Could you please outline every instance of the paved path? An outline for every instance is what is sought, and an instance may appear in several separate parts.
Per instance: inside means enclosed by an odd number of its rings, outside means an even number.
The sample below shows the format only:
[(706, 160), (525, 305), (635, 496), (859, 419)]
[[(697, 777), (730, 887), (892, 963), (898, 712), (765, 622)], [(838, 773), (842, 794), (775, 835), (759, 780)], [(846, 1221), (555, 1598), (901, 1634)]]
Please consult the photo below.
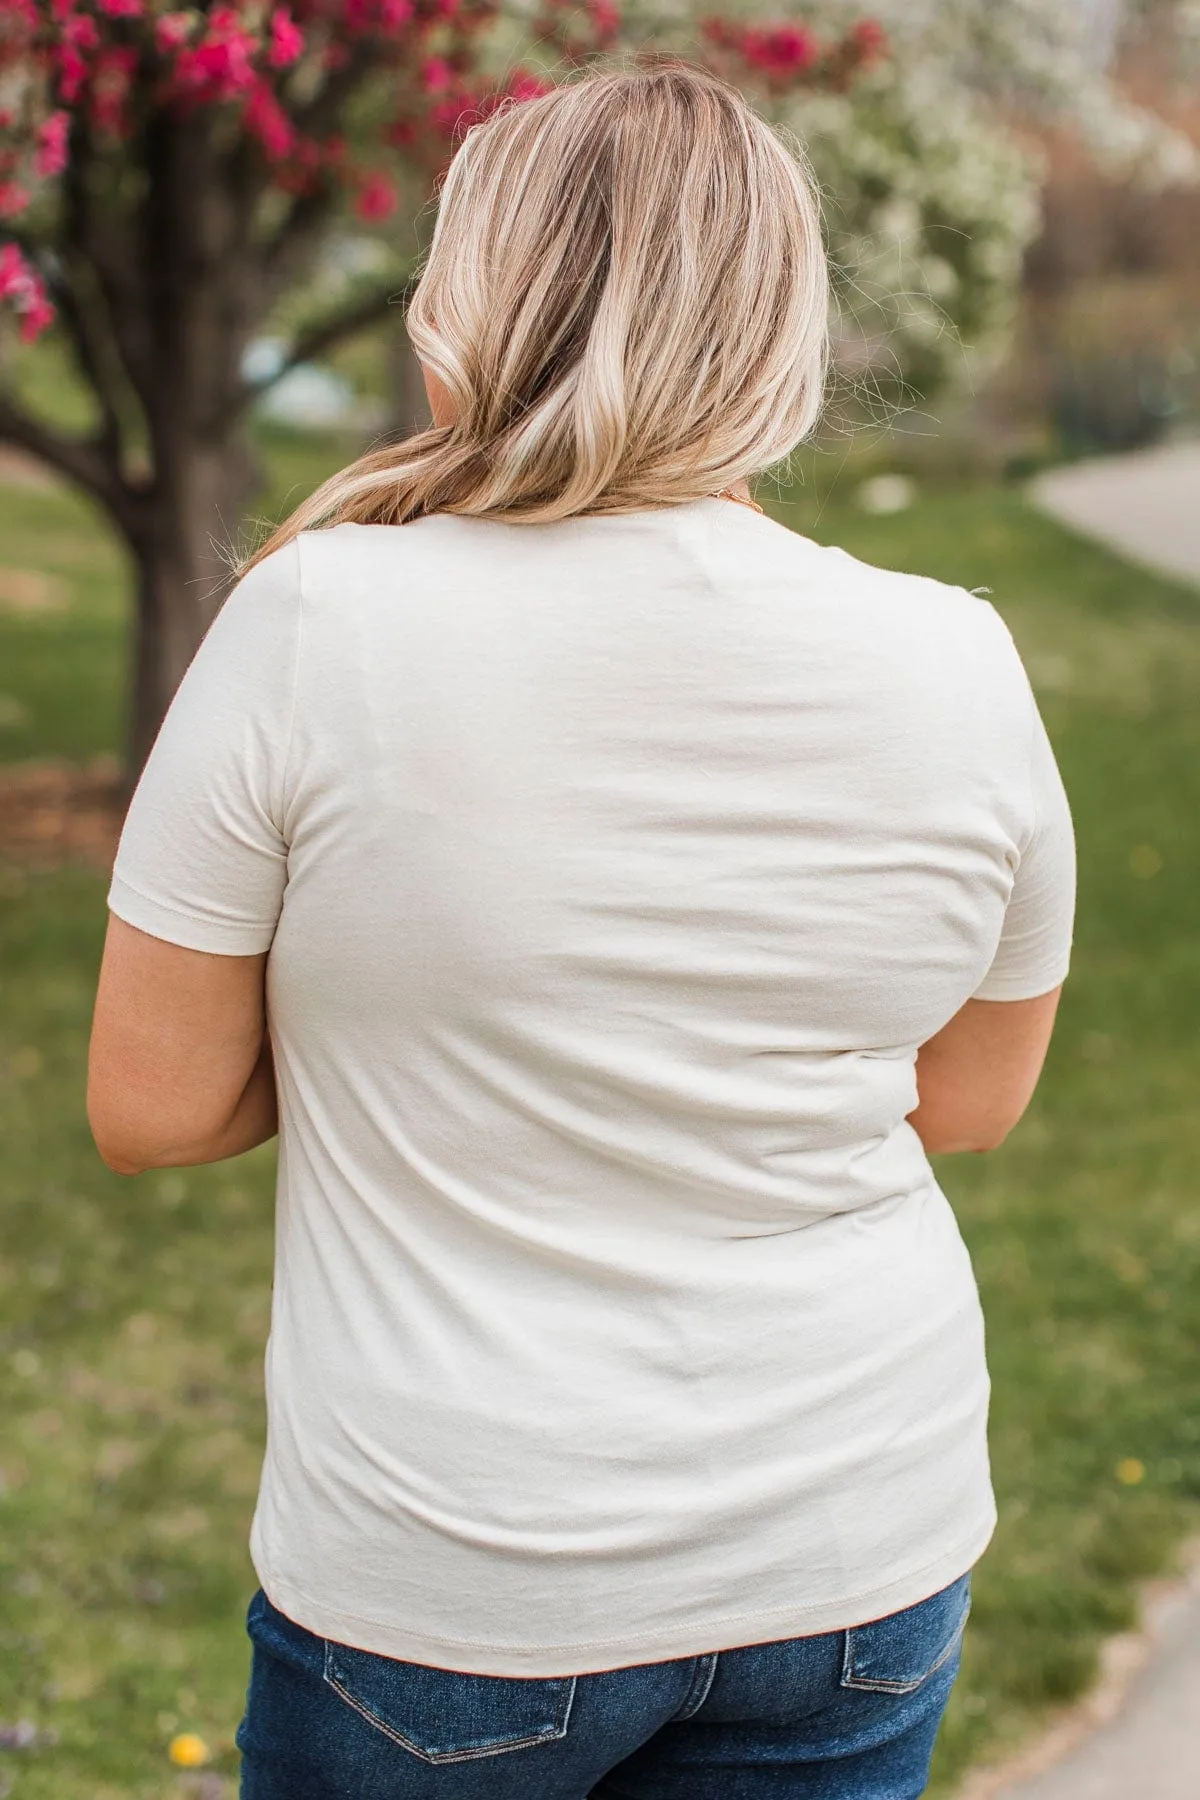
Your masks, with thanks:
[(1098, 458), (1047, 470), (1031, 482), (1029, 491), (1033, 502), (1068, 526), (1103, 541), (1131, 559), (1178, 578), (1200, 582), (1200, 441), (1156, 447), (1120, 456)]
[(1146, 1607), (1143, 1633), (1114, 1641), (1106, 1657), (1106, 1674), (1095, 1693), (1040, 1743), (1032, 1746), (1008, 1781), (982, 1776), (968, 1782), (960, 1800), (1197, 1800), (1200, 1795), (1200, 1559), (1194, 1558), (1190, 1574), (1179, 1583), (1161, 1586)]
[[(1188, 1576), (1148, 1593), (1141, 1633), (1114, 1640), (1106, 1650), (1102, 1678), (1095, 1692), (1004, 1772), (978, 1774), (967, 1782), (958, 1800), (1200, 1800), (1200, 1547), (1194, 1547)], [(1070, 465), (1045, 472), (1029, 485), (1033, 502), (1066, 525), (1166, 574), (1200, 583), (1200, 442), (1186, 443)]]

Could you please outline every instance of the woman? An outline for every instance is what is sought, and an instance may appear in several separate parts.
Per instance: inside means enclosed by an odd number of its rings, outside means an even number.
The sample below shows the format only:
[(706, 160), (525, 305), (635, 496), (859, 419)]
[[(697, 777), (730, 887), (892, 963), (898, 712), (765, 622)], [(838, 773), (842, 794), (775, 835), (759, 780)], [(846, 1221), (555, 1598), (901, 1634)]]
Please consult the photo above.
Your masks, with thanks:
[(773, 524), (749, 498), (748, 479), (789, 452), (817, 418), (826, 349), (827, 275), (807, 173), (734, 90), (669, 63), (583, 79), (476, 125), (454, 159), (410, 322), (436, 424), (338, 474), (269, 541), (224, 607), (179, 691), (135, 797), (117, 858), (93, 1041), (90, 1112), (101, 1154), (118, 1171), (219, 1160), (280, 1135), (276, 1285), (268, 1359), (269, 1437), (254, 1530), (253, 1675), (240, 1740), (249, 1800), (767, 1799), (898, 1800), (919, 1794), (958, 1658), (971, 1569), (993, 1531), (981, 1320), (968, 1258), (925, 1152), (990, 1149), (1018, 1119), (1037, 1081), (1068, 959), (1074, 883), (1070, 815), (1012, 639), (988, 602), (935, 581), (876, 569)]

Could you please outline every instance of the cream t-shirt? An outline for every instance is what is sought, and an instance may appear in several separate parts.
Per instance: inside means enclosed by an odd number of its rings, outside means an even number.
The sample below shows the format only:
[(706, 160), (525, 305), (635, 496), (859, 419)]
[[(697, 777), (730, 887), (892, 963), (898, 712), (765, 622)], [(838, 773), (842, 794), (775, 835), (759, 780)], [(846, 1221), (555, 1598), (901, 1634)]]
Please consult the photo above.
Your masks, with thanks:
[(1067, 974), (1075, 880), (1069, 806), (1009, 631), (987, 601), (925, 577), (879, 570), (722, 499), (665, 509), (532, 527), (438, 515), (400, 528), (347, 526), (306, 534), (250, 572), (223, 607), (173, 702), (125, 823), (108, 903), (149, 934), (210, 953), (269, 953), (266, 984), (280, 1107), (276, 1277), (267, 1366), (269, 1436), (251, 1551), (268, 1598), (313, 1633), (402, 1659), (505, 1676), (574, 1674), (844, 1627), (916, 1603), (968, 1569), (995, 1523), (985, 1440), (988, 1387), (977, 1288), (954, 1218), (912, 1128), (915, 1052), (972, 996), (1012, 1001), (1052, 990)]

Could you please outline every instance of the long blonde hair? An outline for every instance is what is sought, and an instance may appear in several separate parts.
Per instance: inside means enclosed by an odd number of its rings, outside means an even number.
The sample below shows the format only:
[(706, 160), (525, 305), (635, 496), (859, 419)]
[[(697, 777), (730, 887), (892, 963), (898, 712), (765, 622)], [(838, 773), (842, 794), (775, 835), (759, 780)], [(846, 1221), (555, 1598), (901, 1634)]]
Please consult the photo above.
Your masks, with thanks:
[(828, 275), (815, 188), (805, 163), (729, 84), (681, 62), (661, 62), (571, 80), (540, 97), (505, 106), (469, 130), (446, 175), (428, 260), (408, 311), (408, 331), (419, 358), (441, 379), (455, 407), (455, 421), (372, 451), (326, 482), (258, 550), (256, 561), (306, 529), (343, 522), (398, 524), (441, 511), (537, 524), (585, 513), (624, 513), (694, 500), (778, 463), (808, 434), (819, 416), (828, 355)]

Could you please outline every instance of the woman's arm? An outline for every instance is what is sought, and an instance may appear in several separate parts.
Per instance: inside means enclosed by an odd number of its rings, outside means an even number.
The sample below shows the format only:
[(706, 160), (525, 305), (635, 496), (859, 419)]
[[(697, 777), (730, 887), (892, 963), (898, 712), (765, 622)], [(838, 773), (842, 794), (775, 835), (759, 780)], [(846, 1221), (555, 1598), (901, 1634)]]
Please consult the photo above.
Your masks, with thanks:
[(263, 998), (266, 955), (227, 955), (191, 950), (149, 935), (112, 914), (109, 921), (93, 1023), (88, 1074), (88, 1117), (101, 1158), (119, 1174), (137, 1174), (149, 1168), (212, 1162), (236, 1155), (276, 1135), (276, 1087)]
[(919, 1103), (909, 1119), (929, 1154), (995, 1149), (1021, 1118), (1036, 1088), (1050, 1040), (1062, 986), (1036, 998), (1006, 1002), (972, 999), (931, 1039), (919, 1048), (916, 1069)]

